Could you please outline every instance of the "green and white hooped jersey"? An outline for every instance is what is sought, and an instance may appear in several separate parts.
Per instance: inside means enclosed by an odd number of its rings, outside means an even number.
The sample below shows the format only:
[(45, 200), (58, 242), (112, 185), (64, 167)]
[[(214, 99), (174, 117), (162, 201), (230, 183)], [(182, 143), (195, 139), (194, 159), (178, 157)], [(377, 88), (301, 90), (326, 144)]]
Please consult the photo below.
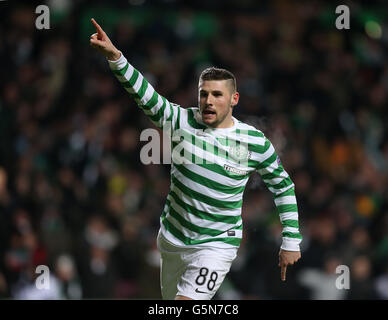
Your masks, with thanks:
[(241, 216), (244, 190), (250, 175), (257, 170), (264, 182), (273, 195), (283, 228), (282, 235), (283, 240), (281, 248), (292, 251), (298, 251), (302, 237), (299, 231), (298, 218), (298, 211), (293, 182), (283, 167), (271, 143), (261, 131), (234, 118), (234, 127), (214, 129), (203, 124), (198, 108), (183, 108), (169, 101), (157, 93), (142, 75), (122, 56), (116, 61), (109, 61), (110, 67), (120, 82), (153, 123), (171, 136), (172, 157), (171, 170), (171, 187), (161, 217), (161, 232), (166, 239), (177, 246), (192, 247), (208, 246), (220, 248), (234, 248), (239, 246), (242, 238), (243, 224)]

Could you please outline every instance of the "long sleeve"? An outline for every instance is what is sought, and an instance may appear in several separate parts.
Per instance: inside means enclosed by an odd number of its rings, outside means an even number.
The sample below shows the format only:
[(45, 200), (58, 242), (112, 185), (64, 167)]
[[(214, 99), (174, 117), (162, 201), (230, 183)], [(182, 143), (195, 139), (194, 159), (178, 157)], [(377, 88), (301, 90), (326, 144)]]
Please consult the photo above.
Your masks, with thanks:
[(163, 129), (168, 122), (174, 129), (174, 127), (176, 122), (179, 117), (180, 111), (180, 107), (174, 103), (170, 103), (167, 99), (157, 93), (140, 72), (133, 67), (122, 54), (117, 61), (108, 61), (110, 68), (125, 89), (135, 101), (138, 105), (156, 126)]
[(295, 193), (295, 188), (293, 183), (288, 174), (284, 169), (276, 152), (270, 141), (265, 137), (265, 150), (263, 154), (264, 157), (257, 170), (267, 187), (273, 195), (274, 199), (283, 229), (282, 232), (282, 242), (281, 249), (292, 251), (299, 251), (299, 245), (302, 240), (302, 236), (299, 231), (298, 214), (298, 208)]

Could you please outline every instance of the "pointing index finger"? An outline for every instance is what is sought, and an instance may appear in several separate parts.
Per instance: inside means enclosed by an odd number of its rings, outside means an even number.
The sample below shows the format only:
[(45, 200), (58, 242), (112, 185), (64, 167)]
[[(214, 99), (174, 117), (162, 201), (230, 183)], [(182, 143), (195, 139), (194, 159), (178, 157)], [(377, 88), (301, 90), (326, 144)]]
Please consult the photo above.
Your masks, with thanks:
[(284, 281), (286, 280), (286, 274), (287, 266), (285, 265), (284, 264), (281, 268), (281, 280)]
[(95, 20), (96, 19), (92, 18), (91, 21), (95, 27), (98, 32), (98, 34), (103, 34), (103, 30), (100, 26)]

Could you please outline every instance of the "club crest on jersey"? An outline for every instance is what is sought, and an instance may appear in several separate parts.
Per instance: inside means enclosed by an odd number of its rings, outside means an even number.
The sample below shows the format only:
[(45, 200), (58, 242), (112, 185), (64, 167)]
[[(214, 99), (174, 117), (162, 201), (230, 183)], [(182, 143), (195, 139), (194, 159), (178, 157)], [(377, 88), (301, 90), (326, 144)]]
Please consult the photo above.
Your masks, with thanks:
[(234, 146), (229, 148), (229, 152), (230, 156), (239, 161), (249, 160), (251, 156), (251, 151), (247, 150), (249, 149), (243, 145), (237, 145), (239, 146)]

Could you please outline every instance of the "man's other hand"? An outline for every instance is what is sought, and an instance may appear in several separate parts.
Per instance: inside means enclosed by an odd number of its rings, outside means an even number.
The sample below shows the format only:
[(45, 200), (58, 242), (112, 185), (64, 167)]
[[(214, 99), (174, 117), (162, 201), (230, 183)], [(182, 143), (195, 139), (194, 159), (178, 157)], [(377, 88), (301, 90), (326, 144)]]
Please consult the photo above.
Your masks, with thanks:
[(288, 265), (292, 265), (296, 262), (301, 258), (301, 254), (300, 251), (288, 251), (281, 249), (280, 248), (279, 257), (279, 263), (278, 265), (281, 269), (281, 280), (284, 281), (286, 280), (286, 273), (287, 267)]

